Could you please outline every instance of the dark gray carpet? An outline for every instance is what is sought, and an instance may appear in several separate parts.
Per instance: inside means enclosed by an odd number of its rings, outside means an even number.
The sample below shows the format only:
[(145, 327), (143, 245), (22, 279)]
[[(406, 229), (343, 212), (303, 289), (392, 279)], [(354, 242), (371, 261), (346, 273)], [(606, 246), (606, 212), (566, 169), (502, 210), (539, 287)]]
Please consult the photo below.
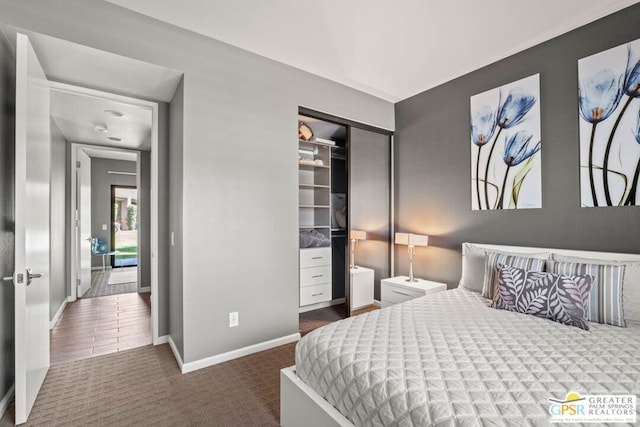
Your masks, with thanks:
[[(279, 426), (279, 379), (280, 369), (294, 364), (295, 343), (293, 343), (186, 374), (181, 374), (168, 345), (148, 346), (123, 352), (55, 365), (51, 367), (28, 422), (23, 426), (63, 426), (67, 427), (104, 426)], [(0, 421), (0, 427), (13, 426), (13, 404)]]
[(137, 282), (109, 285), (108, 282), (110, 274), (115, 271), (125, 270), (134, 270), (138, 267), (124, 267), (124, 268), (100, 270), (96, 270), (92, 271), (92, 287), (81, 297), (86, 298), (106, 296), (127, 293), (137, 292), (138, 289)]

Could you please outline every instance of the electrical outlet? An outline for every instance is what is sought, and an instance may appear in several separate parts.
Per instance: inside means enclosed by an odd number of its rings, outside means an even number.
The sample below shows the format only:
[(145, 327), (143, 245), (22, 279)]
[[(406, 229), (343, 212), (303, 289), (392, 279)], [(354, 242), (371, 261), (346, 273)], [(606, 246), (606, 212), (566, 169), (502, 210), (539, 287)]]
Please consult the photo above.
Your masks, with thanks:
[(102, 230), (105, 231), (108, 229), (107, 224), (102, 224)]
[(230, 312), (229, 315), (229, 327), (234, 327), (238, 326), (239, 322), (239, 316), (238, 312)]

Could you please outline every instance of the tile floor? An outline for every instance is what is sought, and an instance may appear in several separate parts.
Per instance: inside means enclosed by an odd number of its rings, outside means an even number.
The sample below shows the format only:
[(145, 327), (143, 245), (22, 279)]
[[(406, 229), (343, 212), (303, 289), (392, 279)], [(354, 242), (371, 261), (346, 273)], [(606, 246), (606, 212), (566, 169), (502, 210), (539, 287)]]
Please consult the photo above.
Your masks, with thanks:
[(105, 354), (126, 350), (152, 343), (151, 322), (150, 293), (127, 293), (123, 294), (91, 298), (83, 298), (68, 304), (55, 327), (50, 331), (51, 353), (50, 352), (51, 363), (55, 364)]

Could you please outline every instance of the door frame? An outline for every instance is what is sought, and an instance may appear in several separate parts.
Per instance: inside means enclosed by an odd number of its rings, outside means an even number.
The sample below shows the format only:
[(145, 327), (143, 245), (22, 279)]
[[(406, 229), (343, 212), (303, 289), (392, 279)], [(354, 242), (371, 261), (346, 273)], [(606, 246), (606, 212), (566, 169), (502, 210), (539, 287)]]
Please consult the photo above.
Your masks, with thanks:
[[(149, 109), (152, 113), (150, 182), (150, 244), (151, 278), (150, 289), (151, 295), (152, 343), (156, 345), (168, 342), (166, 337), (159, 337), (158, 300), (158, 288), (159, 266), (157, 255), (159, 250), (158, 245), (159, 222), (158, 218), (159, 182), (159, 159), (158, 155), (159, 137), (159, 103), (140, 99), (58, 82), (51, 82), (51, 89), (80, 95), (96, 97), (130, 104)], [(70, 210), (70, 216), (69, 221), (71, 237), (70, 266), (70, 301), (75, 301), (77, 297), (77, 290), (75, 285), (77, 281), (76, 265), (77, 261), (76, 210), (76, 175), (71, 173), (69, 190)], [(74, 168), (77, 160), (77, 149), (88, 148), (95, 150), (135, 152), (136, 156), (137, 187), (140, 188), (141, 172), (141, 151), (128, 149), (115, 146), (103, 146), (88, 144), (70, 143), (70, 167)], [(149, 288), (139, 288), (138, 291), (145, 291)]]
[[(113, 205), (115, 201), (116, 193), (116, 189), (120, 188), (129, 189), (135, 189), (138, 199), (139, 204), (139, 195), (137, 186), (124, 185), (114, 184), (110, 184), (111, 192), (111, 202), (110, 206), (111, 210), (110, 214), (111, 224), (111, 234), (110, 250), (115, 252), (116, 248), (115, 246), (116, 242), (116, 234), (115, 229), (113, 226), (115, 219), (113, 216)], [(113, 269), (115, 262), (115, 256), (113, 256), (111, 260), (111, 265)], [(139, 228), (136, 229), (137, 245), (139, 240)], [(140, 276), (140, 273), (137, 275)], [(139, 250), (139, 244), (138, 247)]]

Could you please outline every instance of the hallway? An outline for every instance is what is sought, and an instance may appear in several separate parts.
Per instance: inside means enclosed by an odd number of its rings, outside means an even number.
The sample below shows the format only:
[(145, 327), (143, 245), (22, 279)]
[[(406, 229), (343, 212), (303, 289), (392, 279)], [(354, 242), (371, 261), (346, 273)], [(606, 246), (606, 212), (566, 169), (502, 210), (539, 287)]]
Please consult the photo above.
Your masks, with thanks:
[(152, 343), (150, 293), (126, 293), (117, 295), (80, 299), (68, 304), (55, 327), (50, 332), (50, 361), (54, 364), (122, 351), (150, 344)]

